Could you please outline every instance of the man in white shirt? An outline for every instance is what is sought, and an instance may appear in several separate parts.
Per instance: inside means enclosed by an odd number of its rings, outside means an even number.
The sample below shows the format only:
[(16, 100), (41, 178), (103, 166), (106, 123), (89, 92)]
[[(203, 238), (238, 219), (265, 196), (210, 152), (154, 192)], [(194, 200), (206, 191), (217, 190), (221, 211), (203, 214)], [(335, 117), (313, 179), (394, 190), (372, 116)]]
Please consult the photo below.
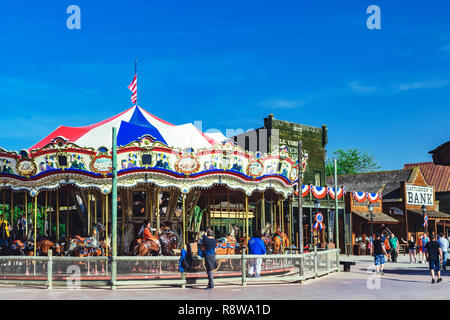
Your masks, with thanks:
[(439, 233), (439, 237), (438, 241), (440, 246), (442, 250), (443, 256), (442, 269), (446, 271), (447, 256), (449, 244), (449, 242), (443, 235), (443, 233)]

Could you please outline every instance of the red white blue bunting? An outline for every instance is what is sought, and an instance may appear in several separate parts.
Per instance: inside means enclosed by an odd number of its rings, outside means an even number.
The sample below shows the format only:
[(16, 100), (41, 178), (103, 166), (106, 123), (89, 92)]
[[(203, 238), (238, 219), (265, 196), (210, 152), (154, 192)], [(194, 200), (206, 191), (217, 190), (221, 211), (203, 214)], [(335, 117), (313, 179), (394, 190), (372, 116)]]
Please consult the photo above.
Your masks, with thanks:
[(363, 192), (353, 192), (353, 196), (356, 201), (359, 202), (363, 202), (365, 201), (367, 197), (367, 193)]
[[(302, 197), (304, 197), (308, 195), (311, 189), (311, 186), (309, 185), (302, 185)], [(297, 196), (298, 196), (298, 183), (294, 184), (295, 188), (294, 194)]]
[(310, 187), (312, 191), (314, 197), (318, 199), (320, 199), (324, 198), (327, 194), (327, 188), (325, 187), (320, 187), (311, 185)]
[(304, 197), (309, 194), (310, 190), (311, 190), (311, 186), (309, 185), (302, 185), (302, 196)]
[[(330, 195), (333, 200), (335, 199), (335, 193), (334, 188), (328, 187), (327, 186), (327, 191), (329, 195)], [(345, 188), (337, 188), (338, 192), (337, 190), (337, 199), (339, 199), (343, 196)]]
[(382, 198), (382, 194), (380, 193), (367, 193), (367, 198), (371, 203), (375, 203), (380, 199)]

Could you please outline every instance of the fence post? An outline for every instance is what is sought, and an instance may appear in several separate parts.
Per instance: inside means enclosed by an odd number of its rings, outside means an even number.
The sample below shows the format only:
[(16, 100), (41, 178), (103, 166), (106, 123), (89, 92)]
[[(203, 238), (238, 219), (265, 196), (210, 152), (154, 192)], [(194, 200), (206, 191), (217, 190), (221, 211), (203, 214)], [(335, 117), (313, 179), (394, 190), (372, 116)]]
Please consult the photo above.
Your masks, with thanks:
[(303, 279), (304, 279), (304, 272), (303, 265), (304, 265), (302, 260), (304, 259), (304, 254), (300, 254), (299, 261), (299, 275), (300, 279), (299, 284), (301, 284)]
[(246, 286), (246, 257), (244, 257), (244, 251), (243, 249), (241, 258), (242, 260), (242, 286)]
[(340, 248), (337, 248), (336, 251), (336, 264), (337, 272), (340, 272)]
[(53, 263), (52, 250), (49, 250), (48, 253), (47, 270), (47, 289), (52, 289), (52, 269)]
[(117, 262), (115, 258), (115, 255), (112, 255), (111, 258), (112, 261), (111, 266), (111, 290), (116, 290), (116, 286), (117, 272)]
[(318, 277), (318, 259), (317, 250), (317, 246), (314, 246), (314, 276), (316, 280)]
[(331, 271), (331, 261), (330, 250), (327, 244), (326, 249), (326, 270), (328, 275)]
[(186, 274), (183, 270), (183, 272), (181, 272), (181, 279), (182, 281), (181, 288), (184, 289), (186, 288)]

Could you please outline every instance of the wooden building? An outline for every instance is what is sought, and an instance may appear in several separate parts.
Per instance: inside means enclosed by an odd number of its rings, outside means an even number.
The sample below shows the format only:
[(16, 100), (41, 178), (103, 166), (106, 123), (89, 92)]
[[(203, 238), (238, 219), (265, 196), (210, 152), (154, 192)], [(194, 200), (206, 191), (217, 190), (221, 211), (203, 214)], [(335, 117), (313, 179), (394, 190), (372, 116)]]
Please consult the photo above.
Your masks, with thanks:
[[(398, 223), (385, 224), (386, 231), (392, 232), (400, 239), (406, 239), (413, 235), (416, 239), (425, 231), (431, 233), (446, 232), (450, 219), (450, 215), (440, 211), (439, 206), (439, 201), (436, 200), (435, 191), (435, 187), (427, 183), (419, 167), (416, 167), (407, 169), (350, 175), (338, 176), (338, 183), (347, 187), (347, 192), (351, 191), (368, 192), (377, 192), (376, 189), (382, 193), (381, 212), (378, 208), (377, 210), (398, 221)], [(422, 205), (426, 208), (425, 214), (428, 218), (428, 223), (427, 228), (424, 228), (424, 216), (422, 212)], [(357, 234), (354, 223), (350, 228), (351, 232)], [(359, 214), (354, 213), (355, 207), (350, 207), (352, 217)]]
[(434, 164), (439, 165), (450, 166), (450, 141), (447, 141), (447, 142), (439, 146), (435, 149), (428, 153), (432, 154)]

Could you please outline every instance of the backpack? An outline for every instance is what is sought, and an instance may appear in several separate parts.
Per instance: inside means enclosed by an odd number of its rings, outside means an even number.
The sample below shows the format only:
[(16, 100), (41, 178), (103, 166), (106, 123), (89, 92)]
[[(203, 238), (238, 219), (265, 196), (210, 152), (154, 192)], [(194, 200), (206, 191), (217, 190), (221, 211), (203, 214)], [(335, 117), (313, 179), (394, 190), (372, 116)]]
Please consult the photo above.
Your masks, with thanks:
[[(180, 270), (181, 272), (185, 271), (191, 266), (192, 262), (192, 255), (187, 253), (184, 249), (183, 248), (182, 258), (181, 256), (180, 266), (182, 270)], [(187, 254), (184, 255), (183, 257), (183, 253), (185, 253)]]

